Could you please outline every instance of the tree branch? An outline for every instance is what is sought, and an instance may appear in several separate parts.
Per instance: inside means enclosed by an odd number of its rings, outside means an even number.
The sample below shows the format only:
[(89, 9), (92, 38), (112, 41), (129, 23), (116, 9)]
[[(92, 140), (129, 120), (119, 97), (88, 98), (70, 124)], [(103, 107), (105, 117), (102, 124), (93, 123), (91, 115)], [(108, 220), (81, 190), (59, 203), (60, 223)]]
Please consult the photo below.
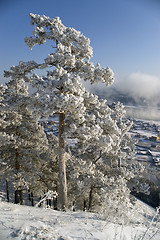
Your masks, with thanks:
[(102, 149), (100, 152), (100, 156), (96, 159), (94, 160), (94, 164), (101, 158), (102, 154)]

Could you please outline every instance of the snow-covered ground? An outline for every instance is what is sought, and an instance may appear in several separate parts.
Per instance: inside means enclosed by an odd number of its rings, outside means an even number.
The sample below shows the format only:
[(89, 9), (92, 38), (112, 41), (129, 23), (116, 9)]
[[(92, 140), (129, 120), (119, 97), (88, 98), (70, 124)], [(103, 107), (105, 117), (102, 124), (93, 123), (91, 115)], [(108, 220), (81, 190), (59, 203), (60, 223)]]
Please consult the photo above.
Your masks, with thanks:
[(84, 212), (61, 212), (55, 211), (51, 209), (44, 209), (36, 207), (22, 206), (0, 201), (0, 240), (8, 240), (12, 239), (19, 240), (41, 239), (46, 240), (50, 239), (51, 240), (81, 240), (85, 239), (86, 240), (122, 240), (160, 240), (160, 223), (158, 219), (158, 215), (155, 214), (155, 210), (151, 208), (139, 201), (137, 202), (134, 213), (130, 220), (127, 224), (118, 224), (100, 219), (98, 215), (96, 214)]

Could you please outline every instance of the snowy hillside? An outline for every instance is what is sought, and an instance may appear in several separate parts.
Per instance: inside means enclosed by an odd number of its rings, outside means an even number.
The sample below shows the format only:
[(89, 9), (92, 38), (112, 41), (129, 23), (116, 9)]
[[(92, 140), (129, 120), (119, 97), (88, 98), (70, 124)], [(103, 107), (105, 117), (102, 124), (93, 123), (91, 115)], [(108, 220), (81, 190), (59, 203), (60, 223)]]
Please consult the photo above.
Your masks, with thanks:
[(96, 240), (111, 240), (115, 239), (130, 240), (143, 240), (141, 239), (148, 240), (150, 239), (155, 240), (160, 240), (160, 223), (157, 218), (156, 212), (151, 208), (141, 202), (137, 201), (135, 210), (130, 220), (126, 219), (127, 223), (125, 225), (109, 222), (102, 220), (95, 214), (84, 212), (61, 212), (55, 211), (51, 209), (45, 209), (34, 207), (16, 205), (14, 204), (0, 201), (0, 223), (0, 240), (8, 240), (12, 239), (19, 240), (41, 239), (46, 240), (74, 240), (81, 240), (85, 239)]

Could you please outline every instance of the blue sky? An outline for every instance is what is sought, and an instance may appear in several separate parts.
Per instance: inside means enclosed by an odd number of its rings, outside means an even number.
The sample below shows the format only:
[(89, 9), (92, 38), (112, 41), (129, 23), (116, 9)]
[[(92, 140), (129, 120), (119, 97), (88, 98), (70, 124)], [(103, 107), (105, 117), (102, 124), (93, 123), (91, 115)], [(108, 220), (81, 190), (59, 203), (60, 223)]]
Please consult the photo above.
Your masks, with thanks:
[(131, 79), (130, 75), (134, 73), (138, 73), (140, 77), (138, 81), (144, 80), (145, 76), (152, 76), (145, 81), (152, 81), (153, 77), (156, 77), (157, 87), (160, 82), (160, 0), (82, 0), (80, 1), (72, 0), (0, 0), (0, 27), (1, 31), (0, 38), (0, 82), (4, 82), (3, 71), (8, 69), (13, 65), (17, 65), (20, 60), (26, 61), (33, 60), (40, 62), (46, 57), (48, 53), (52, 52), (51, 43), (43, 46), (35, 46), (31, 52), (24, 42), (24, 38), (31, 35), (33, 28), (30, 24), (30, 20), (29, 13), (44, 14), (53, 18), (56, 16), (60, 17), (64, 25), (72, 27), (82, 32), (85, 36), (90, 38), (93, 49), (93, 56), (92, 60), (95, 64), (98, 62), (104, 67), (110, 66), (114, 72), (117, 79), (125, 79), (124, 84), (127, 79)]

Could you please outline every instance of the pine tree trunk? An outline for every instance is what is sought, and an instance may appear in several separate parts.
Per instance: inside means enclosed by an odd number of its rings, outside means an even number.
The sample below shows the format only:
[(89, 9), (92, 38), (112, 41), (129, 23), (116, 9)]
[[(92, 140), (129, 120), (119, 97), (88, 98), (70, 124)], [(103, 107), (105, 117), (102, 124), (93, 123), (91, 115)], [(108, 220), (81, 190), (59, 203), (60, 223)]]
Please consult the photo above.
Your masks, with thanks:
[(16, 204), (20, 203), (19, 194), (19, 190), (15, 190), (15, 204)]
[(20, 205), (23, 205), (23, 193), (22, 189), (17, 190), (19, 189), (15, 190), (15, 204), (19, 204), (20, 202)]
[(63, 135), (64, 130), (64, 126), (65, 114), (63, 113), (59, 113), (59, 160), (59, 165), (58, 163), (59, 169), (59, 180), (58, 197), (58, 205), (59, 209), (65, 211), (65, 210), (67, 207), (67, 189), (66, 172), (65, 154), (65, 145)]
[(8, 182), (8, 178), (6, 178), (6, 187), (7, 199), (8, 203), (9, 201), (9, 189)]
[(84, 199), (83, 206), (83, 211), (86, 211), (87, 207), (86, 199), (85, 201)]
[(23, 193), (22, 188), (21, 186), (19, 191), (20, 201), (20, 205), (23, 205)]
[[(19, 186), (17, 190), (16, 188), (15, 195), (15, 204), (21, 203), (19, 204), (22, 205), (23, 205), (23, 193), (22, 186)], [(18, 172), (21, 168), (21, 165), (18, 159), (19, 155), (19, 152), (17, 148), (16, 151), (16, 156), (15, 167)]]
[(31, 193), (29, 189), (28, 192), (28, 200), (31, 201)]
[(88, 210), (90, 210), (92, 205), (93, 197), (93, 185), (91, 185), (90, 192), (89, 193), (89, 197)]
[[(54, 210), (55, 210), (59, 209), (57, 207), (58, 200), (57, 195), (54, 199), (53, 197), (53, 206)], [(56, 189), (55, 190), (57, 194), (58, 192), (58, 181), (56, 181)], [(59, 163), (56, 163), (56, 169), (58, 172), (58, 167), (57, 164)]]
[(31, 201), (33, 207), (34, 205), (34, 199), (32, 191), (31, 193)]
[(118, 159), (118, 167), (121, 168), (121, 159)]
[(54, 200), (53, 198), (53, 206), (54, 210), (57, 210), (57, 196)]

